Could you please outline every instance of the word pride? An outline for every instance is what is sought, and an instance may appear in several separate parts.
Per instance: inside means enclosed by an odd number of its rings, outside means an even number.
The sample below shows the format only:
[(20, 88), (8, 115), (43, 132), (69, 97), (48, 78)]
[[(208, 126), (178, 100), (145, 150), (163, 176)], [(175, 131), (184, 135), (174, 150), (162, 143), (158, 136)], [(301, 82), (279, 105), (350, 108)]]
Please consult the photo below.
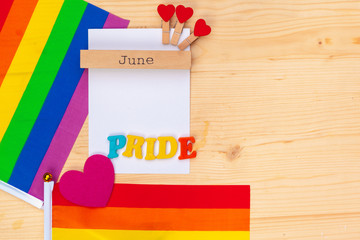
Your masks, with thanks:
[[(193, 145), (195, 141), (194, 137), (181, 137), (177, 140), (173, 137), (169, 136), (154, 138), (146, 138), (138, 136), (132, 135), (127, 135), (127, 139), (124, 135), (114, 135), (107, 138), (109, 142), (109, 150), (108, 159), (116, 158), (119, 156), (118, 151), (126, 146), (125, 151), (121, 154), (126, 157), (132, 157), (134, 152), (137, 159), (143, 159), (142, 147), (146, 141), (146, 151), (145, 160), (164, 159), (168, 159), (174, 157), (177, 152), (178, 146), (180, 142), (180, 154), (178, 158), (180, 160), (194, 158), (196, 157), (197, 152), (193, 150)], [(156, 157), (154, 152), (156, 143), (158, 143), (158, 153)], [(169, 144), (170, 149), (166, 149)]]

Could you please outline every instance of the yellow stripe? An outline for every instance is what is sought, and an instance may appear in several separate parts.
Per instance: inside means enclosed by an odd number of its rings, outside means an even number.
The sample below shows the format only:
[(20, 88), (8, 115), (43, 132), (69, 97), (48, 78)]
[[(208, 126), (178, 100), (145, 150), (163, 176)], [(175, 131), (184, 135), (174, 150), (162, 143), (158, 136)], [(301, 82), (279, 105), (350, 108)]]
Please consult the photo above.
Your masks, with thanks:
[(23, 37), (11, 64), (5, 77), (2, 85), (0, 88), (0, 140), (1, 141), (23, 94), (34, 70), (53, 27), (64, 0), (39, 0)]
[(129, 230), (114, 230), (92, 229), (76, 229), (56, 228), (52, 228), (52, 239), (55, 240), (93, 240), (106, 239), (129, 240), (159, 240), (157, 239), (166, 240), (217, 240), (221, 239), (232, 240), (250, 240), (250, 231), (151, 231)]

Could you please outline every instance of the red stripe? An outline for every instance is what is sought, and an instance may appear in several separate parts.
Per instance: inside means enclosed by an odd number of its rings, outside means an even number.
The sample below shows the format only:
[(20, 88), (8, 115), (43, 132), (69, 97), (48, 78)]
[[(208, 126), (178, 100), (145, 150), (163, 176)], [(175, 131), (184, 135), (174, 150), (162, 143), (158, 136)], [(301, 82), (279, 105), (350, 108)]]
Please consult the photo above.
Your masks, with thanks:
[(2, 29), (0, 35), (0, 54), (1, 58), (0, 69), (0, 88), (10, 65), (16, 52), (30, 20), (38, 0), (15, 0), (12, 5)]
[(1, 30), (7, 17), (14, 0), (1, 0), (0, 15), (0, 33), (1, 31)]
[[(107, 206), (110, 207), (125, 207), (148, 208), (215, 208), (219, 209), (226, 208), (235, 208), (250, 209), (250, 186), (246, 185), (154, 185), (132, 184), (115, 184), (112, 194)], [(62, 197), (57, 184), (55, 184), (53, 195), (53, 204), (55, 205), (76, 206)]]

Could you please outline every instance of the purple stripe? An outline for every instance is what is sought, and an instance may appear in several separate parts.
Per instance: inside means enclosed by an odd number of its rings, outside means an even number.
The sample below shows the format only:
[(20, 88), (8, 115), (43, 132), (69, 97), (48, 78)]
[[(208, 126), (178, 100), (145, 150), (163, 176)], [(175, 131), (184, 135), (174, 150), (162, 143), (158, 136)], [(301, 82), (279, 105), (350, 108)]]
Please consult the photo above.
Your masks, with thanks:
[[(76, 140), (86, 118), (88, 114), (88, 71), (86, 68), (79, 82), (63, 117), (55, 134), (44, 158), (39, 168), (29, 191), (29, 194), (43, 200), (43, 181), (42, 177), (44, 173), (49, 172), (53, 175), (54, 182), (56, 182)], [(127, 28), (129, 21), (115, 16), (110, 13), (104, 25), (104, 28)]]
[(29, 194), (43, 200), (43, 181), (42, 177), (44, 173), (48, 172), (53, 175), (53, 180), (56, 182), (67, 159), (80, 131), (88, 113), (88, 74), (88, 70), (86, 69), (83, 74), (76, 89), (58, 128), (43, 160), (39, 168), (29, 191)]
[(110, 13), (109, 13), (108, 17), (105, 23), (103, 28), (127, 28), (130, 21), (128, 20), (123, 19)]

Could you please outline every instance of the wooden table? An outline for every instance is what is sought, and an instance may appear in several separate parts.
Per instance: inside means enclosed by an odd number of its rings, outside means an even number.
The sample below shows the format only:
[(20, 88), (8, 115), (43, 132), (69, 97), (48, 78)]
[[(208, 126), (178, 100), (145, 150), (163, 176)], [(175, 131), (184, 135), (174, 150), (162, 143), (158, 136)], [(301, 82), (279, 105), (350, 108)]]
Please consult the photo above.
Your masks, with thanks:
[[(198, 0), (188, 3), (195, 9), (195, 15), (187, 26), (193, 26), (196, 19), (204, 17), (214, 30), (210, 36), (201, 38), (192, 46), (193, 64), (191, 74), (191, 132), (197, 139), (198, 157), (191, 161), (191, 175), (118, 175), (115, 181), (133, 183), (193, 184), (250, 184), (252, 189), (251, 204), (251, 239), (277, 240), (282, 239), (300, 240), (327, 239), (355, 240), (360, 238), (360, 3), (356, 0), (260, 0), (254, 1), (232, 0)], [(43, 212), (4, 192), (0, 192), (0, 239), (43, 239)], [(163, 2), (146, 0), (125, 1), (111, 0), (91, 0), (90, 2), (121, 17), (131, 19), (130, 28), (160, 27), (160, 20), (156, 12), (157, 5)], [(71, 169), (81, 170), (88, 153), (88, 125), (86, 121), (63, 171)], [(176, 5), (182, 1), (171, 1)]]

